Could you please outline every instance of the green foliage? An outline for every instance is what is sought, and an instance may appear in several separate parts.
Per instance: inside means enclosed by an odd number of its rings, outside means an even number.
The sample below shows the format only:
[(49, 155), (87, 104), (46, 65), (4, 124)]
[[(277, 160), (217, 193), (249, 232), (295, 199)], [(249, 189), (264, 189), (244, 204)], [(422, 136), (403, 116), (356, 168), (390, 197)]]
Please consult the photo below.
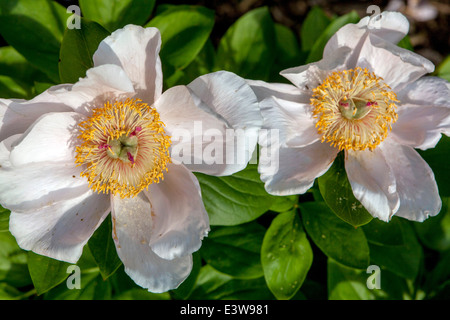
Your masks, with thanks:
[[(75, 265), (22, 250), (9, 230), (9, 211), (0, 207), (0, 299), (97, 300), (242, 299), (328, 299), (337, 300), (448, 299), (450, 292), (450, 181), (448, 166), (450, 138), (444, 136), (435, 148), (420, 152), (435, 174), (443, 204), (440, 214), (420, 224), (395, 217), (388, 223), (373, 218), (354, 196), (345, 172), (344, 155), (340, 153), (331, 167), (304, 196), (273, 196), (266, 193), (255, 163), (230, 176), (215, 177), (197, 173), (204, 203), (210, 218), (211, 230), (199, 250), (193, 256), (193, 269), (190, 275), (177, 289), (161, 294), (150, 293), (135, 284), (125, 272), (114, 243), (111, 216), (107, 217), (89, 240), (80, 259)], [(348, 23), (355, 23), (361, 18), (353, 11), (339, 17), (327, 14), (319, 7), (310, 8), (299, 30), (274, 22), (270, 6), (249, 10), (219, 34), (215, 29), (217, 14), (212, 10), (201, 6), (160, 4), (154, 0), (79, 0), (82, 16), (80, 29), (69, 29), (66, 22), (73, 15), (54, 0), (0, 0), (0, 34), (8, 44), (0, 48), (0, 97), (30, 99), (54, 84), (77, 82), (93, 64), (92, 57), (102, 39), (116, 30), (130, 23), (159, 29), (162, 37), (161, 56), (165, 89), (181, 84), (187, 84), (200, 75), (219, 70), (229, 70), (244, 78), (274, 82), (287, 82), (278, 74), (281, 70), (320, 60), (326, 43), (338, 29)], [(369, 266), (380, 267), (381, 289), (370, 289), (367, 282), (370, 276)], [(450, 81), (450, 61), (448, 56), (434, 74)], [(80, 270), (81, 289), (69, 289), (74, 265)], [(398, 45), (411, 50), (415, 50), (406, 36)]]

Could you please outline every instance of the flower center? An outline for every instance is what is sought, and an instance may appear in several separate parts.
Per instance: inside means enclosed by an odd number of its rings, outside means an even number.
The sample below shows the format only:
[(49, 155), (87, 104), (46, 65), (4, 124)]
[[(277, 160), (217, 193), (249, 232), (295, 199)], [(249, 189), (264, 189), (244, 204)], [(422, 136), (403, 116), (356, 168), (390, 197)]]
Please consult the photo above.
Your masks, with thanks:
[(373, 150), (385, 139), (392, 128), (392, 124), (397, 120), (396, 106), (394, 102), (398, 102), (396, 95), (383, 80), (367, 70), (358, 68), (330, 73), (321, 85), (314, 89), (311, 104), (313, 108), (313, 115), (317, 120), (316, 127), (322, 138), (322, 142), (326, 142), (340, 150), (353, 150), (358, 151), (368, 149)]
[(91, 117), (79, 124), (81, 145), (76, 148), (76, 158), (75, 162), (79, 165), (85, 165), (86, 169), (80, 174), (88, 179), (91, 189), (99, 193), (106, 193), (119, 194), (122, 198), (133, 197), (153, 183), (158, 183), (163, 177), (163, 172), (167, 170), (167, 165), (170, 161), (169, 151), (170, 137), (165, 134), (164, 123), (160, 120), (158, 111), (137, 99), (128, 99), (124, 101), (106, 102), (103, 107), (94, 109)]

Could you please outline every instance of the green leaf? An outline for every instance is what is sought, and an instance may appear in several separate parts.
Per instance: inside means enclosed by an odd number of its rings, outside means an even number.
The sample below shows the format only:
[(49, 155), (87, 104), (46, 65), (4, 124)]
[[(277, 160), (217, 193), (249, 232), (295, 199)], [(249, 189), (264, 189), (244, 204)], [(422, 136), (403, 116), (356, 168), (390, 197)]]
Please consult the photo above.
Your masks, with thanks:
[(226, 32), (220, 41), (217, 52), (216, 69), (221, 69), (231, 71), (245, 78), (265, 80), (269, 79), (272, 64), (275, 60), (276, 48), (275, 27), (269, 11), (267, 7), (261, 7), (248, 12), (238, 19)]
[(331, 20), (323, 10), (319, 6), (315, 6), (311, 8), (302, 25), (300, 34), (301, 36), (301, 43), (303, 51), (307, 51), (311, 50), (316, 41), (317, 41), (326, 28), (331, 22)]
[(445, 61), (441, 62), (436, 71), (438, 76), (448, 81), (450, 81), (450, 55), (449, 55), (443, 60)]
[(204, 260), (219, 271), (237, 278), (248, 279), (261, 277), (263, 274), (260, 257), (261, 247), (265, 231), (263, 227), (255, 222), (251, 222), (246, 224), (228, 227), (217, 227), (213, 229), (203, 241), (202, 247), (200, 252)]
[(48, 291), (64, 281), (68, 276), (67, 269), (71, 264), (53, 259), (37, 254), (33, 252), (28, 252), (28, 266), (32, 281), (36, 289), (38, 296)]
[(123, 27), (128, 24), (142, 25), (145, 24), (151, 15), (155, 4), (155, 0), (80, 0), (79, 2), (83, 16), (88, 19), (99, 23), (111, 32), (115, 30)]
[(304, 53), (300, 49), (299, 42), (294, 32), (289, 28), (281, 24), (274, 24), (275, 28), (276, 48), (276, 56), (271, 68), (270, 82), (289, 82), (279, 74), (281, 71), (288, 68), (297, 66), (302, 64), (305, 58)]
[(450, 170), (448, 170), (448, 160), (450, 157), (450, 137), (443, 135), (435, 148), (432, 148), (425, 151), (418, 150), (419, 153), (432, 169), (437, 183), (439, 188), (439, 192), (441, 196), (450, 196)]
[(60, 78), (63, 83), (76, 83), (81, 77), (85, 77), (86, 71), (94, 66), (93, 59), (93, 55), (97, 49), (100, 42), (108, 36), (109, 32), (100, 25), (95, 22), (80, 18), (80, 28), (68, 29), (65, 32), (61, 47), (60, 54), (59, 70)]
[(98, 266), (103, 279), (106, 279), (110, 276), (120, 267), (122, 263), (120, 259), (117, 254), (115, 244), (112, 235), (112, 223), (110, 218), (108, 217), (103, 222), (88, 241), (88, 245), (92, 255)]
[(365, 269), (369, 264), (369, 247), (364, 232), (359, 228), (355, 228), (346, 223), (333, 214), (324, 202), (305, 202), (299, 204), (304, 226), (308, 234), (317, 246), (322, 250), (325, 255), (332, 258), (340, 263), (350, 267)]
[[(389, 223), (386, 223), (375, 219), (370, 223), (362, 227), (365, 233), (369, 243), (371, 263), (386, 269), (401, 277), (408, 279), (415, 279), (419, 272), (420, 267), (423, 255), (422, 248), (416, 237), (414, 230), (409, 221), (394, 216)], [(366, 230), (377, 228), (378, 232), (377, 237), (373, 237), (374, 233), (373, 229), (366, 233)], [(392, 244), (393, 239), (397, 238), (397, 243)], [(382, 241), (384, 237), (387, 241)]]
[(441, 251), (445, 251), (450, 249), (450, 197), (441, 197), (442, 203), (442, 208), (440, 212), (437, 216), (431, 217), (423, 222), (414, 222), (414, 226), (419, 238), (424, 245), (434, 250)]
[(60, 45), (69, 15), (63, 7), (55, 1), (45, 0), (23, 0), (19, 1), (4, 1), (0, 2), (0, 33), (4, 39), (29, 61), (33, 65), (46, 74), (55, 82), (59, 82), (58, 62)]
[(344, 156), (342, 151), (336, 158), (332, 166), (325, 174), (318, 178), (318, 182), (319, 188), (325, 202), (335, 214), (343, 220), (355, 227), (363, 225), (371, 221), (374, 218), (370, 214), (355, 197), (347, 177), (344, 165)]
[(277, 299), (290, 299), (295, 295), (302, 285), (312, 264), (313, 258), (313, 253), (310, 245), (297, 214), (297, 209), (278, 214), (274, 220), (273, 220), (265, 235), (261, 251), (261, 260), (267, 285)]
[(202, 192), (203, 203), (209, 216), (209, 221), (211, 225), (236, 225), (254, 220), (259, 217), (270, 208), (274, 201), (275, 197), (268, 194), (264, 188), (264, 184), (260, 180), (256, 165), (250, 164), (245, 169), (230, 176), (220, 177), (214, 177), (199, 173), (195, 174), (199, 181)]
[(352, 23), (357, 23), (360, 19), (359, 15), (355, 11), (351, 11), (351, 12), (336, 19), (332, 21), (322, 33), (312, 47), (307, 59), (306, 62), (309, 63), (321, 60), (323, 56), (323, 51), (328, 41), (339, 29), (347, 24)]
[(155, 27), (160, 30), (162, 42), (160, 54), (164, 76), (169, 77), (177, 71), (185, 68), (195, 59), (202, 49), (208, 39), (214, 25), (215, 20), (214, 11), (201, 6), (179, 5), (163, 5), (157, 7), (157, 14), (145, 27)]
[(200, 271), (195, 289), (189, 299), (196, 300), (217, 300), (221, 299), (228, 300), (266, 300), (273, 299), (273, 296), (267, 287), (263, 277), (243, 280), (234, 278), (218, 271), (209, 265), (205, 265)]
[[(392, 300), (413, 299), (413, 296), (406, 280), (399, 277), (387, 270), (381, 269), (374, 271), (370, 269), (364, 270), (352, 268), (342, 265), (330, 258), (329, 257), (327, 267), (327, 278), (328, 296), (329, 300)], [(379, 287), (369, 287), (368, 282), (373, 284), (373, 281), (379, 281)]]
[(31, 284), (31, 280), (27, 264), (27, 253), (18, 246), (14, 237), (6, 230), (0, 232), (0, 282), (4, 282), (12, 286), (19, 287), (23, 287)]
[(9, 230), (9, 221), (10, 211), (0, 206), (0, 232), (8, 232)]

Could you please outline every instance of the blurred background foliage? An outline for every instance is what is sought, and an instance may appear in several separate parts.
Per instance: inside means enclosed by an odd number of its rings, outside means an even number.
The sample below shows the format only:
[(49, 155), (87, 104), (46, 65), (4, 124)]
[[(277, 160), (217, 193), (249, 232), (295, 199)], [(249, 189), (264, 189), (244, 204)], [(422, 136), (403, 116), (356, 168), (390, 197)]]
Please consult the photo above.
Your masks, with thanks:
[[(205, 206), (210, 216), (211, 231), (199, 251), (194, 254), (194, 267), (190, 276), (178, 289), (162, 294), (150, 293), (136, 285), (123, 271), (123, 266), (116, 253), (111, 233), (111, 221), (107, 218), (87, 244), (78, 265), (81, 271), (81, 289), (68, 289), (69, 264), (21, 250), (8, 230), (9, 210), (0, 209), (0, 299), (318, 299), (450, 299), (450, 182), (448, 160), (450, 153), (450, 138), (443, 137), (436, 148), (421, 153), (435, 173), (443, 203), (442, 213), (421, 224), (395, 217), (388, 224), (373, 218), (362, 208), (355, 216), (350, 203), (336, 204), (332, 200), (352, 193), (345, 175), (336, 180), (343, 168), (339, 159), (308, 193), (299, 196), (277, 197), (267, 194), (257, 172), (256, 164), (250, 164), (245, 170), (228, 177), (214, 177), (198, 174)], [(418, 1), (259, 1), (255, 0), (207, 1), (103, 0), (58, 1), (45, 0), (0, 0), (0, 97), (30, 99), (55, 84), (76, 82), (92, 65), (92, 56), (101, 40), (118, 28), (130, 23), (158, 27), (162, 35), (161, 55), (165, 88), (188, 83), (200, 75), (219, 70), (229, 70), (245, 78), (287, 83), (278, 73), (284, 69), (320, 60), (324, 46), (331, 35), (346, 23), (355, 23), (368, 14), (367, 7), (374, 4), (383, 9), (394, 8), (405, 13), (412, 24), (410, 34), (398, 45), (423, 55), (436, 64), (434, 75), (450, 80), (449, 31), (450, 6), (448, 1), (428, 1), (428, 10), (418, 10)], [(80, 6), (82, 16), (81, 29), (67, 30), (67, 23), (72, 14), (65, 9), (70, 5)], [(369, 265), (380, 266), (381, 289), (370, 289), (367, 285)]]

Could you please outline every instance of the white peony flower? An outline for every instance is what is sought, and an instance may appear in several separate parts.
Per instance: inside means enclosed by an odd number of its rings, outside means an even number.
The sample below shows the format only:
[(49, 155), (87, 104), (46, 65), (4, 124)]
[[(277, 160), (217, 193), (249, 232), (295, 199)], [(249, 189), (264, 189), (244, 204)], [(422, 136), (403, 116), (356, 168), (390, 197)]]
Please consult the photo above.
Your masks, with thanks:
[[(209, 232), (209, 220), (202, 201), (199, 184), (191, 169), (205, 173), (219, 175), (230, 174), (245, 168), (257, 144), (250, 141), (262, 124), (258, 103), (255, 95), (243, 79), (229, 72), (217, 72), (199, 77), (187, 86), (176, 86), (162, 93), (162, 74), (159, 53), (161, 39), (158, 29), (127, 25), (102, 41), (93, 57), (94, 67), (75, 84), (64, 84), (52, 87), (31, 101), (0, 99), (0, 204), (11, 210), (10, 229), (21, 248), (60, 260), (75, 263), (80, 258), (84, 245), (111, 211), (113, 226), (113, 236), (118, 254), (128, 274), (137, 284), (154, 292), (163, 292), (177, 287), (189, 274), (192, 268), (192, 253), (200, 248), (202, 239)], [(247, 129), (249, 133), (242, 163), (221, 163), (205, 164), (196, 152), (184, 164), (171, 157), (171, 149), (183, 144), (191, 147), (192, 142), (211, 128), (225, 136), (227, 129)], [(201, 141), (193, 148), (201, 153), (208, 145)], [(174, 139), (180, 129), (186, 135), (181, 139)], [(202, 123), (201, 131), (194, 127), (194, 121)], [(222, 144), (231, 143), (224, 138)]]
[(345, 152), (345, 167), (354, 195), (373, 216), (388, 222), (394, 214), (412, 220), (421, 221), (440, 212), (441, 202), (432, 170), (414, 148), (425, 150), (436, 145), (442, 134), (450, 135), (450, 87), (448, 81), (435, 77), (421, 77), (435, 68), (429, 60), (395, 45), (408, 33), (409, 25), (407, 19), (399, 13), (385, 12), (373, 18), (366, 17), (357, 24), (349, 24), (340, 29), (329, 41), (325, 47), (322, 61), (285, 70), (280, 73), (295, 85), (249, 81), (260, 101), (264, 122), (263, 129), (276, 129), (280, 132), (278, 141), (261, 136), (261, 154), (279, 152), (279, 164), (260, 162), (259, 170), (268, 192), (277, 195), (302, 194), (313, 185), (315, 179), (327, 171), (340, 151)]

